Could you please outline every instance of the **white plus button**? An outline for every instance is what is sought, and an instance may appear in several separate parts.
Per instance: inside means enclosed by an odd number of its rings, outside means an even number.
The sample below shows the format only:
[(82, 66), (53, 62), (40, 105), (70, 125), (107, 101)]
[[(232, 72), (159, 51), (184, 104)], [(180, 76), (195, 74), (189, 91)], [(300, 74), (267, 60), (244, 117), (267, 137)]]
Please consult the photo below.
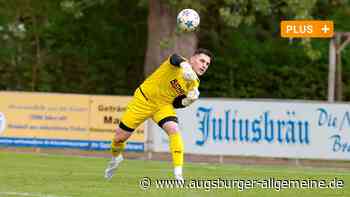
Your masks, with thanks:
[(330, 29), (327, 25), (324, 25), (321, 29), (323, 33), (327, 33)]

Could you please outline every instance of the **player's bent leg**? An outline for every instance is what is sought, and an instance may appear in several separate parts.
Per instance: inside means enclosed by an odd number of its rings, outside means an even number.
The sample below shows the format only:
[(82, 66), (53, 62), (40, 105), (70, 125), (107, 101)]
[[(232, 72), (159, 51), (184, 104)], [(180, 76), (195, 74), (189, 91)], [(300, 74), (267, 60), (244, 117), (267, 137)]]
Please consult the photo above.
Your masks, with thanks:
[(106, 168), (104, 177), (109, 180), (112, 178), (116, 170), (119, 166), (123, 159), (122, 153), (125, 149), (127, 139), (131, 136), (133, 129), (125, 128), (125, 125), (122, 123), (117, 127), (115, 135), (111, 143), (111, 148), (112, 158), (111, 160), (108, 164), (107, 168)]
[(184, 150), (183, 141), (181, 135), (180, 130), (178, 126), (177, 119), (172, 120), (172, 119), (177, 117), (172, 117), (174, 118), (169, 118), (169, 121), (163, 122), (162, 127), (166, 132), (168, 134), (170, 143), (169, 144), (173, 162), (175, 179), (179, 180), (183, 180), (182, 172), (184, 156)]

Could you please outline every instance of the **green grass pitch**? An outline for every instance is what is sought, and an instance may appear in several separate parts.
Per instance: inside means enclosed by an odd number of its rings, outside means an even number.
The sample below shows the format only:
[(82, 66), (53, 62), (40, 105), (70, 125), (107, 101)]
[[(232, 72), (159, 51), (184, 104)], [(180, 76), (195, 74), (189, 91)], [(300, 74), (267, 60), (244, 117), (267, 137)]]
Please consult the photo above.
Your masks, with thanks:
[(160, 179), (168, 179), (172, 178), (172, 174), (171, 163), (167, 162), (135, 160), (125, 160), (121, 165), (117, 173), (110, 182), (103, 179), (103, 172), (109, 159), (107, 158), (97, 158), (55, 155), (4, 152), (0, 152), (0, 197), (7, 197), (105, 197), (148, 196), (161, 197), (184, 196), (189, 197), (224, 196), (233, 197), (231, 196), (270, 197), (281, 196), (285, 197), (292, 196), (302, 197), (306, 196), (325, 197), (341, 196), (346, 197), (350, 197), (350, 171), (330, 168), (315, 168), (276, 166), (249, 166), (226, 164), (210, 164), (186, 163), (184, 169), (186, 179), (236, 179), (246, 180), (251, 179), (266, 179), (270, 178), (281, 179), (303, 179), (332, 180), (336, 178), (344, 181), (344, 187), (341, 189), (321, 189), (317, 188), (311, 189), (283, 189), (277, 192), (275, 189), (257, 188), (238, 191), (238, 188), (230, 189), (211, 189), (208, 191), (204, 187), (197, 189), (172, 189), (168, 188), (158, 189), (153, 181), (149, 190), (144, 190), (139, 187), (140, 180), (144, 177), (148, 177), (153, 180)]

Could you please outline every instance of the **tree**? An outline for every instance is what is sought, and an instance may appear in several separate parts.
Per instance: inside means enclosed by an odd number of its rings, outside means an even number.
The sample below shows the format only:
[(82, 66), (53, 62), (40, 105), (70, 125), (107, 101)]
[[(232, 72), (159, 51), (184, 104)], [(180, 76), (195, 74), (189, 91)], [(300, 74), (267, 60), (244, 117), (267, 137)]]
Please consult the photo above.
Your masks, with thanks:
[[(0, 62), (2, 62), (3, 69), (9, 69), (5, 76), (5, 80), (10, 80), (13, 82), (8, 84), (11, 89), (27, 89), (28, 85), (32, 91), (36, 89), (38, 81), (39, 70), (42, 65), (45, 52), (41, 49), (41, 42), (40, 33), (46, 25), (48, 10), (54, 10), (49, 8), (53, 4), (47, 1), (43, 2), (28, 0), (18, 0), (8, 1), (0, 0), (0, 12), (3, 14), (0, 20), (3, 31), (0, 32), (1, 40), (4, 44), (0, 58)], [(23, 73), (23, 75), (19, 75), (18, 73)]]
[(145, 60), (145, 68), (144, 73), (146, 77), (155, 70), (164, 59), (172, 53), (176, 52), (188, 58), (193, 53), (197, 46), (198, 41), (197, 37), (195, 33), (180, 33), (176, 31), (176, 10), (169, 2), (162, 0), (149, 0), (148, 5), (149, 9), (148, 22), (148, 33), (147, 48)]

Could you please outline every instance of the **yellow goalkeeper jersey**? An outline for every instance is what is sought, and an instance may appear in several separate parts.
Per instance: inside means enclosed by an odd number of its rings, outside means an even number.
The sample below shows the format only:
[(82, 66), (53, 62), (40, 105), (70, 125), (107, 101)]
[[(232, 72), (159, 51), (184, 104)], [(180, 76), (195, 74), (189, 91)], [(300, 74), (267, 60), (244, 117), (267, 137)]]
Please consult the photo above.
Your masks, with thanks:
[(179, 96), (187, 95), (189, 91), (199, 87), (199, 83), (200, 83), (199, 79), (192, 81), (186, 81), (183, 77), (183, 72), (181, 67), (176, 65), (172, 65), (169, 58), (161, 64), (159, 68), (148, 77), (140, 86), (141, 91), (147, 99), (154, 103), (158, 105), (165, 105), (172, 104), (175, 98)]

